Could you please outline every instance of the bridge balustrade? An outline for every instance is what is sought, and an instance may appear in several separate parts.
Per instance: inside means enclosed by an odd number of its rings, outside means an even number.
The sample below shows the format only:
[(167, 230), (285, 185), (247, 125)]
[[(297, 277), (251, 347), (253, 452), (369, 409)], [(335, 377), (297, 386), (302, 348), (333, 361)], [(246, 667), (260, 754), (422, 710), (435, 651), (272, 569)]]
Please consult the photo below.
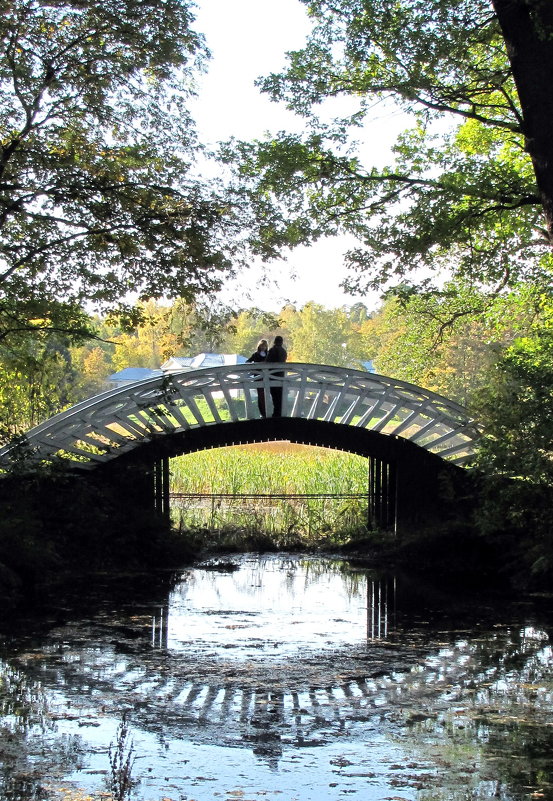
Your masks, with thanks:
[(444, 397), (406, 382), (357, 370), (324, 365), (289, 363), (277, 364), (235, 365), (179, 372), (134, 383), (87, 399), (30, 430), (18, 445), (10, 444), (0, 449), (0, 467), (5, 469), (22, 457), (28, 465), (63, 459), (75, 468), (84, 470), (94, 468), (158, 438), (191, 430), (260, 418), (257, 402), (257, 389), (264, 390), (269, 415), (272, 410), (270, 389), (281, 386), (283, 393), (282, 417), (322, 421), (404, 438), (456, 465), (463, 465), (472, 458), (480, 433), (477, 424), (463, 407)]

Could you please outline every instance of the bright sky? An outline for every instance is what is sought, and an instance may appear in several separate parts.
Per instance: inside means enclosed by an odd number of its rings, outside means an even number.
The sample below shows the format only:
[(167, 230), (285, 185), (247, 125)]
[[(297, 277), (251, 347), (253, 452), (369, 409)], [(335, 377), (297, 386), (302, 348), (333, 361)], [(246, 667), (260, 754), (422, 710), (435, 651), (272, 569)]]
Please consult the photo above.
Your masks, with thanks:
[[(253, 83), (257, 77), (282, 70), (285, 64), (285, 52), (302, 47), (310, 25), (305, 13), (305, 7), (297, 0), (198, 0), (196, 28), (204, 33), (213, 56), (208, 74), (202, 80), (199, 100), (195, 105), (194, 112), (202, 139), (212, 144), (234, 136), (244, 139), (260, 138), (266, 131), (301, 130), (302, 121), (258, 92)], [(241, 299), (240, 305), (255, 305), (268, 310), (279, 310), (286, 300), (301, 305), (311, 300), (331, 308), (363, 302), (370, 308), (377, 306), (380, 298), (377, 294), (356, 297), (344, 294), (339, 285), (345, 274), (343, 255), (348, 246), (347, 240), (332, 239), (311, 246), (295, 249), (286, 260), (252, 269), (252, 274), (245, 277), (244, 284), (228, 288), (224, 299)], [(376, 109), (367, 134), (370, 139), (370, 152), (374, 163), (383, 163), (397, 134), (406, 127), (406, 120), (398, 113), (381, 106)], [(250, 289), (252, 298), (245, 297), (244, 291)], [(277, 279), (277, 291), (270, 279)]]

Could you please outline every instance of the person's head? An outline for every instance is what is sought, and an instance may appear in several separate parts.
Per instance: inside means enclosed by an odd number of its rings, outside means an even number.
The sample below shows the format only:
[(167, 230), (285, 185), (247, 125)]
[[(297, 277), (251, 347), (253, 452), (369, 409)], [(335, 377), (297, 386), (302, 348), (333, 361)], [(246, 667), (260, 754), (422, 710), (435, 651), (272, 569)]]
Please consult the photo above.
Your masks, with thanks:
[(279, 335), (277, 335), (274, 340), (274, 344), (277, 346), (282, 346), (283, 342), (283, 337)]
[(262, 339), (258, 342), (257, 351), (259, 352), (263, 352), (268, 350), (268, 344), (267, 340), (263, 339)]

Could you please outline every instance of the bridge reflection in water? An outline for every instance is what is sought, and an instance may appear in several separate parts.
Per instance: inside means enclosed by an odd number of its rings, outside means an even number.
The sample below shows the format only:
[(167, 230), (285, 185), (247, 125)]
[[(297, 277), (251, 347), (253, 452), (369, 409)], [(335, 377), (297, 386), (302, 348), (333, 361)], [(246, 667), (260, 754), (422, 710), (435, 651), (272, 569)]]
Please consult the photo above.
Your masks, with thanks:
[[(327, 798), (328, 782), (340, 781), (348, 794), (353, 788), (361, 798), (376, 787), (381, 799), (405, 780), (405, 764), (420, 753), (435, 788), (443, 785), (444, 753), (465, 754), (455, 797), (465, 797), (477, 754), (482, 773), (477, 774), (478, 787), (501, 757), (518, 769), (512, 797), (528, 796), (529, 764), (520, 761), (531, 745), (531, 757), (547, 764), (552, 720), (551, 639), (536, 607), (476, 604), (471, 611), (463, 606), (461, 622), (458, 603), (440, 611), (416, 584), (397, 580), (398, 613), (395, 621), (396, 586), (356, 567), (286, 555), (234, 557), (239, 569), (224, 573), (221, 564), (188, 571), (168, 583), (166, 574), (154, 590), (155, 574), (142, 588), (148, 595), (134, 599), (126, 580), (124, 598), (117, 587), (118, 602), (102, 602), (100, 614), (83, 620), (71, 613), (66, 624), (59, 620), (47, 634), (24, 636), (9, 666), (0, 664), (6, 699), (6, 725), (13, 728), (40, 724), (26, 775), (36, 776), (52, 758), (52, 749), (42, 764), (35, 757), (48, 746), (47, 731), (64, 761), (62, 773), (73, 763), (81, 788), (105, 774), (106, 754), (123, 707), (129, 710), (138, 758), (136, 765), (144, 797), (227, 796), (229, 787), (239, 787), (248, 799), (259, 786), (288, 797)], [(33, 720), (22, 719), (20, 695), (10, 707), (10, 692), (28, 694)], [(292, 634), (306, 621), (312, 637), (306, 642)], [(201, 776), (211, 784), (202, 790), (190, 789), (193, 778)], [(287, 605), (281, 598), (289, 585), (296, 593)], [(288, 786), (295, 782), (308, 790), (295, 794)], [(408, 793), (414, 797), (421, 787), (414, 783)], [(274, 770), (260, 779), (259, 768)], [(312, 593), (310, 603), (304, 602), (305, 590)], [(177, 631), (179, 613), (184, 625)]]
[(395, 620), (396, 594), (396, 577), (389, 579), (370, 580), (367, 584), (367, 638), (371, 640), (386, 639), (394, 626)]
[[(373, 578), (366, 572), (343, 573), (339, 563), (326, 562), (329, 573), (309, 577), (310, 560), (290, 559), (286, 577), (279, 576), (273, 565), (286, 561), (286, 556), (260, 560), (266, 575), (243, 567), (244, 578), (207, 574), (195, 585), (199, 571), (190, 571), (179, 592), (158, 608), (151, 621), (151, 648), (159, 655), (183, 652), (192, 664), (206, 649), (212, 659), (220, 659), (215, 675), (187, 680), (167, 673), (157, 678), (150, 676), (151, 704), (164, 703), (166, 709), (204, 733), (219, 727), (225, 732), (225, 742), (248, 742), (255, 753), (276, 766), (291, 736), (296, 747), (320, 744), (320, 738), (329, 726), (336, 737), (347, 734), (353, 721), (366, 721), (378, 714), (382, 694), (391, 682), (382, 669), (395, 624), (396, 578)], [(369, 674), (354, 675), (347, 661), (341, 666), (349, 675), (347, 679), (329, 681), (308, 685), (303, 660), (325, 663), (336, 649), (345, 648), (356, 664), (360, 658)], [(335, 599), (334, 620), (329, 620), (323, 648), (330, 656), (320, 656), (317, 648), (312, 653), (308, 639), (302, 644), (303, 633), (316, 639), (313, 629), (321, 626), (320, 600), (325, 595)], [(221, 610), (210, 608), (209, 596), (221, 601)], [(280, 630), (270, 622), (273, 614), (281, 618)], [(271, 602), (279, 596), (284, 607), (274, 609)], [(209, 594), (212, 581), (220, 586), (219, 592)], [(198, 614), (205, 619), (200, 630), (195, 627)], [(295, 679), (293, 665), (298, 658), (299, 672)], [(260, 677), (266, 669), (271, 676), (270, 682)], [(213, 667), (206, 662), (204, 671), (211, 675)], [(229, 660), (236, 658), (236, 668), (229, 668)], [(286, 631), (294, 631), (293, 640), (288, 641)], [(182, 607), (182, 597), (186, 598), (190, 608)], [(256, 677), (256, 668), (266, 666)], [(408, 669), (411, 656), (402, 667)], [(257, 616), (270, 619), (262, 623)], [(334, 671), (342, 672), (338, 662)], [(314, 588), (321, 582), (319, 594)], [(142, 687), (143, 678), (136, 677)], [(296, 586), (300, 596), (293, 594)], [(234, 645), (227, 639), (235, 637)]]

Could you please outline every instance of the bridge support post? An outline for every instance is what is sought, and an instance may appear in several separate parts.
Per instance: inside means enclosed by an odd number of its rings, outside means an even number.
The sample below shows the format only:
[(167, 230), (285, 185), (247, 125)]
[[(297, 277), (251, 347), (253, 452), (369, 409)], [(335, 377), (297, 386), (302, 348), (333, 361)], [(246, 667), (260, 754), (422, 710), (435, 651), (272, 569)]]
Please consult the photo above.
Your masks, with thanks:
[(169, 524), (170, 520), (170, 483), (169, 458), (165, 456), (161, 456), (154, 464), (153, 476), (154, 488), (154, 508), (159, 517)]
[(395, 530), (397, 519), (396, 489), (397, 485), (397, 470), (394, 462), (390, 462), (375, 456), (369, 456), (368, 495), (368, 523), (370, 527), (385, 530)]

